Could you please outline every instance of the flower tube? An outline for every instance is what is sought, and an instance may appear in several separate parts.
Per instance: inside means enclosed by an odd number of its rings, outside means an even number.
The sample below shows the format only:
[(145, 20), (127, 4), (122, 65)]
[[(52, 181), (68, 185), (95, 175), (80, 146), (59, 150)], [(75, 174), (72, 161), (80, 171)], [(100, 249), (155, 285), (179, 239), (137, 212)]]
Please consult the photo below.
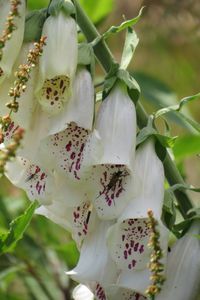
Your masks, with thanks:
[(168, 256), (167, 269), (166, 280), (160, 294), (154, 299), (159, 300), (169, 300), (173, 299), (180, 300), (196, 300), (199, 295), (200, 289), (200, 240), (196, 235), (200, 234), (200, 221), (195, 221), (192, 225), (188, 232), (179, 240), (175, 244)]
[[(136, 119), (135, 106), (129, 97), (125, 88), (122, 84), (118, 83), (113, 89), (108, 96), (102, 103), (99, 110), (96, 122), (95, 127), (99, 134), (101, 140), (102, 152), (102, 156), (96, 156), (96, 162), (93, 158), (93, 166), (89, 180), (90, 184), (93, 189), (93, 202), (98, 215), (101, 219), (110, 220), (118, 217), (132, 197), (132, 178), (133, 172), (132, 168), (133, 164), (135, 150), (136, 130)], [(92, 160), (90, 151), (87, 152), (88, 148), (90, 149), (90, 145), (95, 137), (91, 137), (85, 149), (84, 158), (85, 163)]]
[(62, 111), (64, 103), (68, 101), (71, 94), (71, 89), (76, 70), (77, 64), (78, 47), (76, 23), (73, 18), (60, 11), (57, 15), (48, 17), (44, 24), (42, 35), (47, 37), (47, 42), (39, 62), (39, 72), (38, 83), (36, 89), (36, 96), (44, 111), (48, 112), (51, 115), (56, 114), (61, 111)]
[[(8, 77), (10, 76), (12, 69), (21, 48), (23, 40), (25, 23), (25, 18), (26, 2), (25, 0), (21, 0), (17, 7), (18, 8), (19, 16), (15, 16), (13, 21), (16, 28), (12, 33), (11, 37), (5, 42), (5, 46), (2, 49), (2, 58), (0, 61), (0, 84)], [(2, 0), (0, 2), (0, 37), (2, 36), (3, 32), (5, 29), (6, 23), (6, 19), (8, 16), (9, 12), (11, 8), (10, 3), (10, 1), (6, 1)]]

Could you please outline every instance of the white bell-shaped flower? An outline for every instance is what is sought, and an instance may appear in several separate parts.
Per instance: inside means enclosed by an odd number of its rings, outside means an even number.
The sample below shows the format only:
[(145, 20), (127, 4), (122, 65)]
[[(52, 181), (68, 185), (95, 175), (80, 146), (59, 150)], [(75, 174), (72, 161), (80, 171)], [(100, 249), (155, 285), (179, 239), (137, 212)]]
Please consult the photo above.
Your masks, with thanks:
[(56, 114), (62, 110), (64, 103), (68, 101), (71, 94), (72, 85), (76, 70), (77, 64), (78, 47), (77, 38), (77, 29), (75, 20), (71, 17), (64, 14), (61, 10), (58, 15), (48, 17), (44, 24), (42, 35), (47, 37), (46, 44), (39, 62), (39, 73), (36, 90), (36, 96), (44, 111), (46, 111), (51, 114)]
[(200, 235), (200, 222), (196, 220), (192, 225), (188, 232), (181, 239), (176, 242), (168, 256), (167, 269), (166, 280), (160, 294), (154, 299), (158, 300), (169, 300), (173, 299), (178, 300), (197, 300), (200, 292), (200, 240), (196, 235)]
[(153, 140), (147, 140), (136, 152), (136, 157), (134, 165), (135, 169), (135, 179), (133, 183), (135, 194), (132, 199), (118, 219), (117, 223), (110, 228), (108, 233), (107, 242), (111, 257), (116, 263), (119, 268), (125, 271), (145, 270), (149, 260), (151, 251), (147, 245), (148, 244), (151, 232), (148, 226), (148, 217), (147, 213), (148, 209), (152, 210), (156, 219), (158, 220), (159, 224), (160, 239), (161, 247), (165, 255), (167, 250), (167, 237), (168, 233), (165, 227), (160, 223), (162, 205), (164, 196), (164, 173), (162, 164), (155, 152)]
[(80, 251), (80, 256), (79, 261), (76, 267), (72, 270), (66, 273), (69, 275), (76, 281), (82, 283), (95, 287), (93, 288), (98, 290), (99, 286), (106, 286), (110, 284), (114, 284), (118, 275), (119, 270), (117, 270), (116, 265), (111, 259), (107, 249), (105, 236), (108, 229), (111, 224), (109, 221), (105, 222), (98, 220), (96, 223), (95, 230), (92, 231), (92, 233), (88, 234), (84, 241)]
[[(25, 20), (26, 0), (21, 0), (18, 6), (19, 16), (15, 16), (13, 21), (15, 26), (16, 26), (16, 30), (13, 31), (10, 39), (6, 41), (5, 46), (2, 50), (3, 51), (2, 55), (2, 59), (0, 61), (0, 84), (8, 77), (10, 76), (12, 69), (21, 48), (24, 36)], [(0, 2), (0, 37), (1, 37), (5, 28), (6, 20), (8, 16), (9, 12), (11, 8), (10, 1), (6, 1), (2, 0)]]
[(55, 171), (77, 183), (81, 181), (82, 164), (84, 153), (84, 149), (92, 128), (94, 108), (94, 90), (91, 75), (86, 69), (79, 69), (76, 76), (73, 87), (73, 94), (69, 101), (65, 106), (63, 111), (57, 116), (51, 117), (49, 127), (49, 137), (45, 138), (40, 148), (42, 160), (48, 167), (49, 163), (54, 165)]
[(88, 161), (93, 161), (93, 166), (89, 180), (90, 184), (93, 189), (93, 203), (99, 217), (106, 220), (117, 218), (121, 213), (131, 199), (133, 192), (132, 188), (133, 170), (134, 166), (133, 165), (135, 150), (136, 134), (136, 118), (135, 107), (128, 95), (124, 86), (118, 83), (113, 89), (108, 96), (102, 103), (99, 110), (96, 122), (95, 127), (101, 139), (102, 155), (95, 158), (91, 151), (90, 143), (94, 144), (95, 136), (92, 136), (86, 146), (84, 156), (84, 161), (87, 165)]

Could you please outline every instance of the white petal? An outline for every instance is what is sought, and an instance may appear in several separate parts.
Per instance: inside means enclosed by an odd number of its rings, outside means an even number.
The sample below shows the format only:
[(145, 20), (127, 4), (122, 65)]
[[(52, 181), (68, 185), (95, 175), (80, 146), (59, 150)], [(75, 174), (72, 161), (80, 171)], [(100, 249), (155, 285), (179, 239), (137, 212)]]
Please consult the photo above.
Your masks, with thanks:
[(148, 287), (151, 283), (150, 278), (151, 274), (149, 270), (147, 269), (139, 271), (137, 271), (131, 272), (133, 271), (122, 271), (119, 276), (117, 283), (118, 286), (129, 289), (131, 290), (131, 289), (138, 293), (145, 294), (145, 292)]
[(96, 123), (96, 128), (100, 135), (104, 149), (104, 154), (98, 164), (117, 164), (131, 166), (134, 155), (135, 150), (136, 134), (136, 116), (135, 107), (133, 103), (129, 97), (126, 91), (118, 84), (110, 93), (106, 99), (102, 103), (99, 111)]
[(15, 185), (25, 190), (30, 200), (38, 200), (42, 204), (47, 204), (51, 203), (52, 199), (51, 198), (54, 187), (54, 181), (52, 175), (48, 173), (45, 169), (39, 166), (33, 164), (29, 161), (21, 157), (16, 157), (15, 161), (7, 163), (6, 168), (6, 175), (11, 182)]
[(105, 235), (107, 230), (110, 225), (110, 222), (97, 222), (96, 229), (92, 233), (88, 235), (84, 241), (82, 248), (81, 248), (79, 261), (76, 267), (71, 271), (66, 274), (71, 275), (74, 280), (84, 283), (89, 283), (87, 284), (98, 282), (98, 283), (107, 285), (113, 283), (116, 279), (117, 275), (116, 265), (111, 259), (108, 253), (106, 243)]
[[(108, 232), (107, 239), (107, 243), (110, 254), (112, 258), (116, 263), (118, 267), (123, 270), (144, 270), (149, 262), (151, 250), (148, 246), (148, 244), (150, 237), (150, 230), (147, 224), (148, 219), (142, 218), (140, 219), (128, 219), (117, 223), (110, 228)], [(161, 247), (163, 250), (164, 257), (166, 255), (167, 247), (168, 236), (168, 232), (164, 226), (161, 223), (158, 228), (160, 235), (160, 241)]]
[(144, 296), (136, 292), (131, 289), (127, 289), (122, 287), (116, 286), (118, 285), (113, 285), (106, 289), (106, 293), (108, 297), (107, 299), (110, 300), (146, 300), (148, 299)]
[[(0, 76), (0, 83), (2, 83), (5, 78), (9, 76), (12, 70), (15, 61), (19, 53), (23, 40), (24, 34), (25, 16), (26, 2), (25, 0), (21, 0), (21, 2), (18, 7), (18, 9), (20, 17), (15, 16), (14, 21), (14, 23), (17, 28), (17, 29), (13, 31), (11, 38), (7, 41), (6, 42), (5, 46), (3, 49), (3, 56), (1, 61), (0, 62), (0, 67), (3, 71), (3, 76)], [(0, 19), (4, 20), (0, 24), (0, 35), (2, 34), (2, 30), (6, 29), (5, 28), (4, 21), (6, 22), (6, 19), (10, 10), (10, 2), (8, 1), (2, 1), (0, 8)]]
[(96, 221), (97, 217), (94, 210), (93, 211), (89, 201), (82, 203), (76, 206), (72, 206), (68, 202), (68, 198), (66, 197), (65, 201), (60, 201), (57, 197), (53, 198), (53, 202), (49, 205), (40, 207), (36, 212), (37, 213), (45, 216), (57, 224), (68, 230), (72, 234), (72, 238), (76, 241), (78, 248), (82, 243), (82, 242), (86, 237), (89, 234), (94, 231), (96, 225)]
[(73, 291), (72, 296), (74, 300), (94, 300), (94, 296), (92, 292), (87, 288), (88, 287), (82, 284), (79, 284), (79, 285), (75, 287)]
[(36, 95), (43, 109), (51, 114), (56, 114), (62, 110), (64, 102), (68, 101), (71, 91), (72, 82), (76, 71), (78, 47), (77, 40), (76, 22), (70, 17), (61, 12), (56, 16), (51, 16), (45, 21), (43, 29), (42, 35), (47, 36), (47, 43), (45, 47), (39, 63), (39, 73), (38, 84), (36, 90)]
[(43, 162), (48, 166), (50, 162), (56, 171), (73, 180), (77, 182), (81, 180), (81, 175), (82, 169), (81, 169), (83, 157), (83, 151), (89, 134), (88, 130), (77, 126), (76, 123), (70, 123), (68, 127), (63, 131), (56, 134), (52, 135), (45, 139), (41, 146), (41, 154), (43, 158)]
[(87, 179), (90, 183), (91, 188), (93, 191), (93, 195), (92, 200), (96, 209), (98, 215), (100, 219), (107, 220), (111, 220), (117, 218), (122, 212), (128, 203), (132, 198), (133, 191), (132, 186), (132, 176), (129, 169), (122, 165), (94, 165), (90, 172), (90, 177)]
[(194, 223), (186, 235), (176, 242), (176, 243), (169, 255), (167, 266), (167, 270), (166, 281), (160, 294), (156, 298), (156, 300), (169, 300), (173, 299), (180, 300), (196, 300), (199, 294), (200, 290), (199, 280), (200, 276), (200, 240), (194, 234), (200, 234), (200, 224), (198, 220), (196, 223)]
[(132, 200), (131, 201), (122, 214), (118, 220), (122, 221), (126, 219), (139, 218), (146, 218), (148, 209), (152, 210), (154, 214), (154, 217), (160, 219), (161, 215), (164, 196), (164, 171), (163, 166), (161, 162), (155, 153), (154, 144), (153, 140), (150, 139), (141, 146), (139, 148), (136, 152), (136, 156), (134, 166), (133, 194)]
[(90, 74), (88, 70), (84, 69), (79, 69), (76, 75), (74, 82), (72, 91), (72, 95), (69, 100), (65, 105), (63, 110), (60, 114), (53, 117), (51, 119), (49, 134), (54, 134), (62, 131), (67, 128), (69, 123), (74, 122), (80, 127), (90, 130), (92, 129), (93, 118), (94, 108), (94, 89), (92, 79)]

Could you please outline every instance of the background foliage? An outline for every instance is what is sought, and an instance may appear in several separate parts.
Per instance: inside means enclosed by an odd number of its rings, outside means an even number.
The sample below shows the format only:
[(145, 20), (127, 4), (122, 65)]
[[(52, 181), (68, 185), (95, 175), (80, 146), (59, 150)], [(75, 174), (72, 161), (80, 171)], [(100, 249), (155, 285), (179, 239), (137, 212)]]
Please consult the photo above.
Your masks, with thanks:
[[(141, 6), (146, 5), (142, 19), (135, 28), (140, 40), (134, 59), (130, 67), (141, 87), (143, 101), (148, 111), (152, 112), (161, 107), (174, 104), (183, 97), (199, 92), (200, 48), (200, 5), (199, 1), (184, 0), (180, 1), (172, 0), (149, 1), (115, 0), (80, 0), (86, 11), (98, 27), (101, 33), (112, 25), (116, 25), (122, 22), (124, 14), (127, 19), (136, 16)], [(70, 281), (64, 273), (68, 269), (72, 268), (78, 260), (78, 252), (68, 233), (61, 228), (40, 216), (34, 216), (28, 229), (15, 248), (8, 241), (9, 253), (3, 254), (5, 249), (0, 248), (0, 300), (24, 300), (34, 299), (41, 300), (70, 299), (70, 291), (75, 282)], [(199, 186), (200, 170), (200, 137), (195, 130), (184, 122), (184, 118), (172, 113), (167, 116), (169, 117), (172, 133), (180, 135), (173, 148), (173, 152), (181, 172), (188, 183)], [(8, 232), (10, 221), (18, 216), (29, 206), (29, 202), (24, 193), (14, 188), (3, 177), (0, 184), (0, 234), (9, 240)], [(122, 35), (120, 34), (109, 40), (109, 44), (116, 57), (120, 58), (122, 47)], [(200, 123), (200, 114), (198, 108), (198, 102), (194, 102), (183, 110), (184, 114)], [(28, 8), (32, 10), (48, 6), (48, 0), (28, 0)], [(196, 205), (200, 205), (199, 196), (192, 192), (191, 196)], [(97, 68), (99, 82), (103, 74), (101, 69)], [(159, 124), (160, 131), (164, 130), (164, 125), (161, 120)], [(10, 234), (18, 234), (14, 228), (10, 230)], [(29, 221), (27, 216), (24, 225)]]

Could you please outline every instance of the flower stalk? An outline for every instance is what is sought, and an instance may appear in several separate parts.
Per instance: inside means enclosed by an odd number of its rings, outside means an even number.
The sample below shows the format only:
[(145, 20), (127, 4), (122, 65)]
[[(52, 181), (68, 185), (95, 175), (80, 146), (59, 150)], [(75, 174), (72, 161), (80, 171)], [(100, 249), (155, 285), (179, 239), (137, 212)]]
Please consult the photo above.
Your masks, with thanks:
[[(78, 1), (79, 0), (72, 0), (76, 8), (77, 16), (77, 22), (79, 26), (89, 42), (92, 42), (95, 38), (99, 37), (99, 33), (93, 24), (85, 13)], [(104, 41), (100, 41), (96, 46), (95, 44), (94, 51), (96, 56), (105, 71), (108, 72), (115, 61), (109, 49)], [(173, 185), (179, 183), (185, 183), (179, 171), (174, 163), (171, 158), (167, 151), (164, 163), (163, 161), (165, 171), (165, 175), (170, 185)], [(176, 191), (175, 193), (179, 206), (180, 211), (184, 218), (188, 217), (187, 213), (193, 206), (191, 201), (186, 192), (182, 191)], [(137, 115), (137, 119), (139, 128), (141, 129), (147, 125), (148, 120), (148, 116), (141, 104), (138, 102), (136, 107)]]
[[(12, 140), (9, 145), (8, 144), (4, 150), (0, 150), (0, 175), (3, 175), (4, 173), (5, 166), (8, 161), (14, 157), (15, 157), (16, 153), (17, 150), (20, 145), (21, 141), (22, 140), (24, 135), (24, 130), (20, 127), (16, 129), (13, 135)], [(0, 141), (1, 141), (3, 137), (2, 138), (2, 133), (0, 133)]]
[[(14, 22), (15, 17), (20, 17), (18, 9), (18, 7), (21, 3), (21, 1), (19, 0), (12, 0), (10, 1), (11, 5), (11, 8), (9, 13), (7, 19), (3, 33), (2, 37), (0, 39), (0, 60), (2, 59), (3, 53), (2, 49), (4, 48), (6, 43), (12, 36), (13, 31), (17, 29)], [(2, 72), (3, 72), (1, 68), (0, 70), (0, 77)]]
[(150, 271), (151, 271), (151, 275), (150, 279), (152, 280), (152, 284), (150, 285), (146, 291), (146, 295), (152, 300), (154, 300), (156, 295), (161, 291), (161, 288), (165, 280), (165, 278), (163, 275), (164, 266), (163, 265), (160, 261), (161, 260), (163, 256), (162, 254), (162, 250), (160, 246), (160, 234), (156, 227), (157, 227), (158, 223), (155, 219), (152, 210), (148, 210), (148, 218), (149, 218), (148, 222), (148, 226), (151, 232), (151, 235), (149, 240), (148, 247), (153, 250), (152, 251), (150, 258), (150, 262), (148, 266)]
[[(18, 70), (15, 74), (16, 78), (17, 78), (15, 82), (14, 83), (14, 87), (11, 87), (10, 91), (9, 92), (9, 96), (13, 98), (10, 102), (5, 105), (10, 109), (9, 116), (10, 117), (12, 113), (13, 112), (17, 112), (19, 107), (19, 104), (17, 100), (26, 89), (27, 85), (27, 81), (29, 80), (31, 71), (36, 65), (37, 63), (38, 57), (42, 54), (43, 48), (45, 44), (46, 37), (41, 37), (40, 41), (39, 42), (34, 44), (34, 48), (29, 51), (27, 58), (27, 63), (19, 66)], [(11, 120), (10, 118), (10, 122), (1, 122), (2, 124), (2, 130), (7, 130), (7, 129), (10, 124)]]

